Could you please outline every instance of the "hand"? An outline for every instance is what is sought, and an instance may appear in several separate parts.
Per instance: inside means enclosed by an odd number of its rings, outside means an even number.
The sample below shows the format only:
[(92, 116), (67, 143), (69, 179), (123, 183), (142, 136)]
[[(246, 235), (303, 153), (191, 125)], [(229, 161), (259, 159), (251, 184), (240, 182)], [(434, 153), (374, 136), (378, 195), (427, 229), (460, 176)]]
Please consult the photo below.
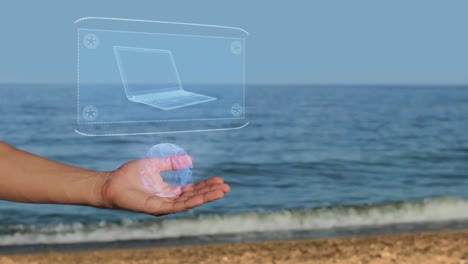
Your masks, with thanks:
[[(212, 201), (223, 198), (225, 193), (230, 192), (230, 188), (221, 177), (214, 177), (204, 181), (194, 184), (190, 184), (182, 188), (170, 186), (163, 182), (160, 173), (166, 171), (187, 168), (191, 165), (191, 159), (185, 155), (168, 158), (154, 158), (137, 160), (127, 163), (115, 171), (108, 173), (107, 178), (100, 188), (100, 192), (103, 202), (105, 208), (109, 208), (122, 209), (145, 213), (157, 216), (185, 211)], [(146, 168), (148, 164), (152, 165), (151, 175), (153, 184), (157, 184), (160, 186), (152, 186), (161, 189), (172, 190), (175, 196), (171, 197), (160, 197), (151, 192), (141, 179), (142, 168)]]

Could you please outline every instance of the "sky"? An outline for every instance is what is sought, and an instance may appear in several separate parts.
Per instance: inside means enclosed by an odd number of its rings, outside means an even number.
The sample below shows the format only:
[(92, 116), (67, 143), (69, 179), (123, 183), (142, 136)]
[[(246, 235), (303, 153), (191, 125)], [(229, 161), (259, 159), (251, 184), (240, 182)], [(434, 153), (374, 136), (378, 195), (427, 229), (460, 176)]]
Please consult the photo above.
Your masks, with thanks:
[(369, 0), (342, 1), (332, 0), (310, 1), (132, 1), (3, 1), (0, 10), (0, 83), (76, 83), (76, 28), (73, 23), (78, 18), (90, 16), (161, 20), (222, 25), (240, 27), (251, 33), (246, 42), (246, 79), (248, 83), (279, 84), (448, 84), (462, 85), (468, 84), (468, 34), (466, 28), (468, 24), (468, 1), (396, 0), (389, 1)]

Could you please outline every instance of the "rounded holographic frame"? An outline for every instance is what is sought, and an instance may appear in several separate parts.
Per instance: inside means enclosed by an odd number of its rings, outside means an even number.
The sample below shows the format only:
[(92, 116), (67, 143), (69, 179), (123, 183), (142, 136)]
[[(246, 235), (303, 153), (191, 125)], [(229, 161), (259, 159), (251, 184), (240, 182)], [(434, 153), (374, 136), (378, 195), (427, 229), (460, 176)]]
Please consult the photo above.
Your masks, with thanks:
[[(106, 116), (106, 108), (96, 104), (80, 102), (80, 87), (80, 58), (78, 55), (78, 61), (77, 110), (79, 114), (77, 116), (79, 126), (75, 130), (78, 134), (86, 136), (121, 136), (184, 133), (237, 130), (245, 127), (249, 124), (245, 119), (245, 111), (246, 107), (245, 96), (245, 82), (244, 85), (244, 97), (240, 100), (235, 100), (226, 104), (225, 116), (233, 120), (240, 119), (237, 123), (224, 122), (222, 127), (216, 127), (211, 125), (203, 126), (184, 127), (181, 123), (186, 122), (202, 121), (199, 124), (205, 124), (217, 120), (216, 118), (196, 119), (190, 118), (186, 119), (168, 120), (155, 120), (154, 127), (171, 127), (164, 130), (156, 130), (126, 131), (126, 129), (115, 129), (113, 128), (127, 124), (127, 119), (122, 122), (108, 122), (102, 121)], [(105, 47), (107, 39), (100, 35), (112, 32), (124, 32), (115, 29), (111, 30), (107, 28), (95, 28), (91, 30), (83, 27), (82, 23), (92, 21), (109, 21), (123, 23), (135, 23), (191, 26), (200, 28), (237, 30), (248, 36), (248, 32), (240, 28), (227, 26), (191, 23), (150, 20), (118, 18), (102, 17), (86, 17), (74, 21), (79, 31), (79, 46), (82, 46), (83, 52), (87, 52), (91, 54), (97, 52)], [(130, 52), (134, 53), (143, 52), (151, 52), (159, 59), (167, 57), (175, 66), (178, 62), (176, 59), (180, 60), (180, 55), (177, 59), (173, 51), (169, 49), (165, 49), (141, 47), (137, 45), (125, 45), (121, 46), (115, 45), (113, 47), (117, 62), (115, 63), (119, 68), (124, 86), (126, 85), (124, 75), (129, 73), (125, 72), (125, 58), (122, 60), (122, 52)], [(228, 52), (235, 56), (245, 57), (245, 43), (236, 39), (229, 40)], [(139, 121), (133, 122), (129, 122), (128, 127), (139, 127), (142, 122), (154, 122), (150, 120)], [(201, 94), (206, 96), (203, 100), (208, 101), (219, 100), (220, 97), (214, 96), (210, 94)], [(145, 104), (129, 95), (126, 89), (128, 101)], [(99, 109), (99, 115), (89, 115), (98, 111), (90, 111), (89, 107), (85, 109), (88, 105), (92, 105), (94, 109)], [(83, 129), (87, 125), (94, 125), (98, 129)], [(165, 107), (169, 110), (178, 108), (177, 107)], [(158, 108), (163, 110), (165, 105)], [(131, 31), (127, 29), (126, 34)], [(176, 79), (181, 79), (179, 75)], [(117, 106), (113, 109), (119, 109)], [(81, 75), (85, 74), (81, 71)]]

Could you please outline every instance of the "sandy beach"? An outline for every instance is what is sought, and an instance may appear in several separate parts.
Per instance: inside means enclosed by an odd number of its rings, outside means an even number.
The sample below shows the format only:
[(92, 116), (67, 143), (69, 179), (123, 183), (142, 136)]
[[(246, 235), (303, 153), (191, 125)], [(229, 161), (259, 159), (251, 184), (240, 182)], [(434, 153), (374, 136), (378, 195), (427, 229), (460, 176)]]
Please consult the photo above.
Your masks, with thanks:
[(149, 263), (257, 263), (407, 263), (429, 264), (434, 263), (454, 263), (459, 264), (468, 263), (468, 230), (458, 232), (437, 232), (413, 234), (398, 234), (338, 239), (308, 240), (287, 241), (210, 245), (172, 248), (137, 249), (127, 250), (109, 250), (67, 253), (61, 252), (53, 252), (37, 254), (17, 255), (8, 255), (0, 256), (0, 264), (27, 263), (132, 263), (138, 264)]

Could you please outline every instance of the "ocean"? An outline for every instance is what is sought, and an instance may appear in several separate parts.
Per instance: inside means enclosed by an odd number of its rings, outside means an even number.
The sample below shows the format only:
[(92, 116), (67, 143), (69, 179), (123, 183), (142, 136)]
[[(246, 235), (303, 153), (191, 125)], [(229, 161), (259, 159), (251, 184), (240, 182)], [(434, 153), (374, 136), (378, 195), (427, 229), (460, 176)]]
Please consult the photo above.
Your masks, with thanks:
[(119, 137), (85, 137), (74, 132), (76, 124), (76, 88), (71, 85), (30, 85), (2, 84), (0, 88), (0, 139), (18, 148), (58, 161), (95, 170), (114, 170), (127, 161), (143, 157), (151, 146), (164, 142), (178, 144), (194, 157), (193, 181), (198, 181), (215, 175), (223, 177), (233, 190), (223, 199), (180, 214), (158, 217), (135, 213), (76, 206), (24, 204), (0, 201), (0, 252), (13, 252), (94, 247), (138, 247), (148, 245), (164, 245), (326, 237), (428, 230), (468, 228), (468, 87), (457, 86), (309, 85), (250, 85), (247, 90), (246, 116), (250, 125), (239, 130), (227, 131)]

